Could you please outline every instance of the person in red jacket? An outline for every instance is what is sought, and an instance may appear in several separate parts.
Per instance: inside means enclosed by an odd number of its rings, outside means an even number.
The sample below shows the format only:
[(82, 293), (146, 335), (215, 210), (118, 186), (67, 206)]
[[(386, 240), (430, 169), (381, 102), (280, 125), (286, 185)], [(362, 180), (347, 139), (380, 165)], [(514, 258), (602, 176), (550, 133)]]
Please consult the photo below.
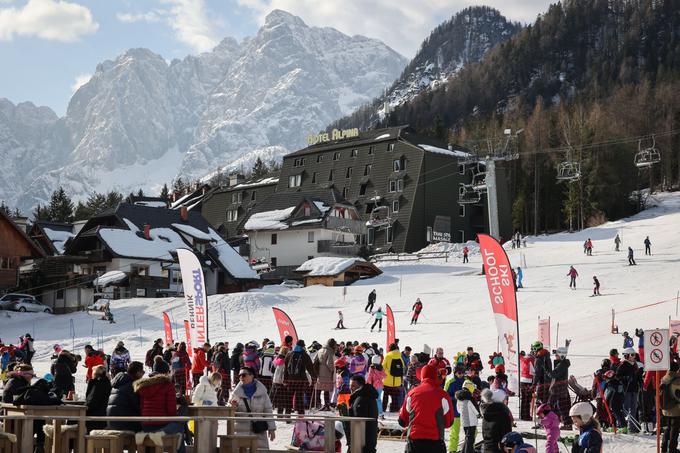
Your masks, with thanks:
[(463, 251), (463, 263), (468, 263), (468, 258), (469, 250), (467, 246), (464, 246)]
[[(177, 403), (175, 389), (170, 374), (170, 366), (158, 355), (154, 360), (153, 371), (148, 378), (139, 379), (133, 383), (133, 387), (139, 398), (140, 416), (145, 417), (173, 417), (177, 415)], [(159, 434), (171, 434), (184, 433), (184, 424), (177, 422), (170, 422), (159, 420), (142, 421), (142, 431), (151, 433), (163, 432)], [(182, 439), (178, 453), (184, 453), (186, 448)]]
[(206, 355), (207, 351), (210, 350), (210, 343), (205, 343), (202, 348), (195, 348), (193, 356), (191, 370), (193, 379), (194, 387), (197, 385), (200, 379), (204, 374), (205, 370), (209, 365)]
[(444, 440), (445, 430), (451, 426), (454, 420), (453, 405), (449, 395), (440, 386), (441, 382), (435, 366), (428, 364), (423, 367), (422, 374), (422, 383), (418, 386), (409, 391), (399, 413), (399, 424), (403, 427), (408, 427), (408, 438), (406, 450), (411, 453), (446, 453), (446, 446)]
[(533, 386), (534, 368), (535, 358), (532, 354), (528, 355), (523, 350), (520, 353), (520, 419), (523, 420), (528, 421), (532, 420), (531, 413), (531, 402), (534, 389)]
[(429, 364), (434, 366), (437, 370), (438, 375), (442, 383), (446, 380), (446, 376), (451, 373), (451, 369), (450, 362), (444, 357), (444, 353), (443, 348), (439, 347), (436, 350), (434, 357), (430, 359)]
[(574, 267), (572, 266), (571, 265), (567, 275), (568, 276), (570, 277), (570, 288), (576, 289), (576, 279), (578, 275), (578, 273)]
[(104, 355), (99, 351), (94, 350), (93, 346), (87, 344), (84, 349), (86, 357), (83, 365), (87, 368), (86, 377), (86, 382), (89, 382), (92, 378), (93, 368), (100, 365), (105, 365)]

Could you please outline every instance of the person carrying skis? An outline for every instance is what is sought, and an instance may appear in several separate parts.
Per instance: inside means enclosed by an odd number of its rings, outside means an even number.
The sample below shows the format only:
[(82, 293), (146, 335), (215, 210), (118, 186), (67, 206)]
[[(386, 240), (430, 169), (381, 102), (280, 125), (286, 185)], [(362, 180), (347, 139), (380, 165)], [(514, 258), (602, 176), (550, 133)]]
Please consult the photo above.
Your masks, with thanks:
[(417, 299), (413, 306), (412, 307), (413, 313), (411, 321), (411, 325), (417, 324), (418, 319), (423, 308), (423, 304), (418, 297)]
[(597, 277), (595, 276), (593, 276), (594, 289), (593, 290), (593, 296), (599, 296), (600, 294), (600, 283)]
[(336, 325), (336, 329), (345, 329), (344, 322), (343, 324), (344, 317), (342, 311), (339, 310), (338, 313), (338, 321)]
[(377, 297), (375, 288), (369, 293), (368, 297), (368, 301), (367, 303), (364, 311), (367, 312), (371, 313), (373, 310), (374, 305)]
[(379, 332), (381, 332), (382, 326), (382, 321), (383, 315), (382, 308), (378, 306), (378, 310), (374, 313), (373, 314), (374, 318), (374, 322), (371, 327), (371, 332), (373, 332), (374, 327), (379, 324)]
[(651, 242), (649, 238), (649, 236), (647, 236), (644, 241), (645, 251), (645, 255), (651, 255)]
[(620, 251), (620, 248), (621, 240), (619, 236), (619, 234), (617, 234), (614, 240), (615, 246), (615, 251)]
[(468, 263), (468, 258), (469, 248), (466, 246), (465, 245), (462, 251), (463, 253), (463, 263)]
[(636, 263), (634, 259), (634, 252), (633, 250), (629, 245), (628, 250), (628, 257), (629, 265), (636, 265)]
[(571, 265), (567, 275), (568, 276), (570, 277), (570, 283), (569, 287), (575, 289), (576, 289), (576, 279), (578, 275), (578, 273), (574, 267), (572, 266)]

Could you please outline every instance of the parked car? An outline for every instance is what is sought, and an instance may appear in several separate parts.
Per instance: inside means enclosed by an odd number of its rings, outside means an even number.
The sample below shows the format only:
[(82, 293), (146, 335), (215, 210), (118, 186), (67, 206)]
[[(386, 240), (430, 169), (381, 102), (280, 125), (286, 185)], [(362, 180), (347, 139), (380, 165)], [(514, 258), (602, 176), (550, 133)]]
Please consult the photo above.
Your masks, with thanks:
[(37, 312), (52, 313), (52, 309), (31, 296), (30, 298), (23, 298), (15, 300), (12, 303), (11, 309), (15, 311), (24, 312)]
[(281, 286), (292, 289), (300, 288), (304, 288), (304, 284), (298, 281), (294, 280), (286, 279), (281, 284)]
[(14, 301), (22, 299), (31, 299), (35, 300), (34, 296), (26, 294), (13, 293), (9, 293), (0, 297), (0, 309), (12, 309)]

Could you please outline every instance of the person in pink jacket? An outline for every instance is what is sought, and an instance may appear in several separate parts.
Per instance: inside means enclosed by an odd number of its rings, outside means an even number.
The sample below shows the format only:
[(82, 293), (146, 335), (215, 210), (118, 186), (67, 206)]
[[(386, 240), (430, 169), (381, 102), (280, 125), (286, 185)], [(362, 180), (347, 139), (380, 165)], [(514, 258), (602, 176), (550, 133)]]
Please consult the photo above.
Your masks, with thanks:
[(383, 386), (383, 379), (387, 376), (382, 366), (379, 355), (374, 355), (371, 361), (372, 363), (366, 376), (366, 383), (372, 385), (378, 393), (377, 405), (378, 407), (378, 413), (379, 417), (383, 418), (382, 400)]
[(559, 453), (558, 442), (560, 435), (560, 420), (558, 415), (554, 412), (549, 404), (545, 403), (539, 406), (536, 413), (541, 420), (541, 423), (545, 430), (546, 434), (546, 444), (545, 453)]

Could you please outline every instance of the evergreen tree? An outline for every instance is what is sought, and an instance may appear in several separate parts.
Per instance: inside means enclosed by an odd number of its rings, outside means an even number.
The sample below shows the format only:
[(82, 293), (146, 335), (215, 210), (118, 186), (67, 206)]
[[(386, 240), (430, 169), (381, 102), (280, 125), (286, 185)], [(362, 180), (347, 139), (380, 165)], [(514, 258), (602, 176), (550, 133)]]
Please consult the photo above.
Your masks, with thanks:
[(9, 207), (3, 200), (1, 201), (0, 202), (0, 210), (4, 212), (6, 215), (11, 217), (11, 212)]
[(173, 193), (175, 193), (179, 196), (182, 196), (186, 194), (187, 188), (181, 177), (178, 177), (173, 183)]
[(43, 205), (39, 203), (35, 208), (33, 212), (33, 217), (34, 221), (46, 220), (52, 220), (50, 215), (50, 211), (48, 206), (43, 206)]
[(144, 193), (142, 188), (140, 188), (137, 193), (137, 196), (140, 197), (144, 197)]
[(23, 215), (20, 209), (17, 207), (12, 213), (12, 217), (15, 218), (23, 217)]
[(62, 186), (61, 186), (52, 193), (51, 199), (48, 208), (50, 220), (58, 222), (70, 223), (73, 219), (74, 205), (70, 197), (66, 193)]
[(170, 195), (169, 190), (167, 183), (164, 183), (164, 184), (159, 195), (161, 199), (168, 200), (170, 199)]
[(252, 178), (257, 179), (263, 178), (269, 173), (269, 169), (267, 165), (262, 160), (259, 156), (258, 157), (252, 168), (251, 173)]

